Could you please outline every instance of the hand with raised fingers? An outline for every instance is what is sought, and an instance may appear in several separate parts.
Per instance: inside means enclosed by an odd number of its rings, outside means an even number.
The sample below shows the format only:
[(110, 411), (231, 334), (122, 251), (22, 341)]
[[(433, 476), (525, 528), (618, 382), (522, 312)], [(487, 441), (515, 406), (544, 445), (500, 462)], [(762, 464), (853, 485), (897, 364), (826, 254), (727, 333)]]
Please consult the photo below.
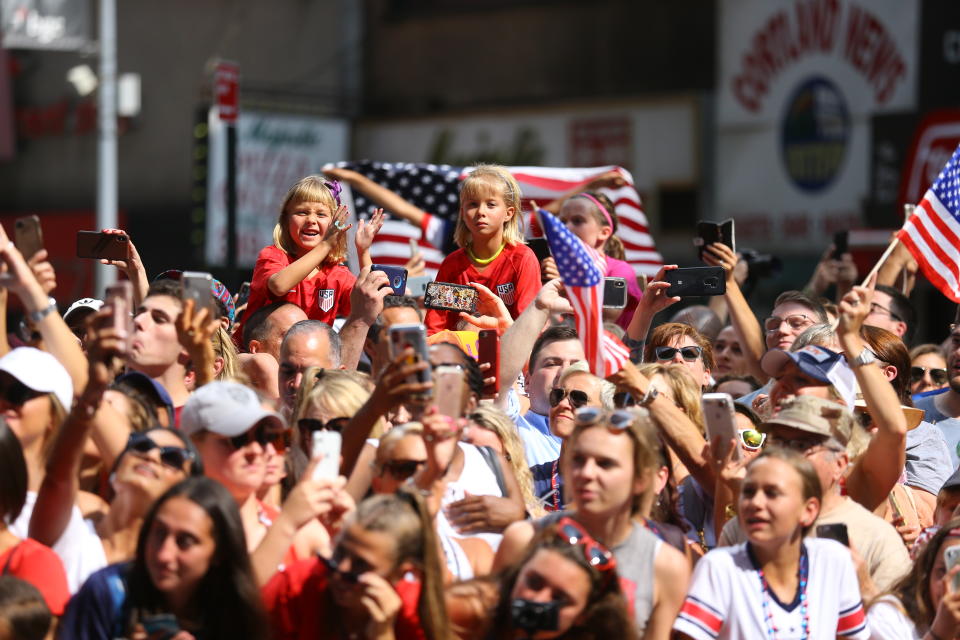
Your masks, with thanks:
[(407, 270), (408, 274), (408, 279), (425, 275), (426, 269), (426, 262), (420, 250), (413, 253), (404, 266)]
[(654, 277), (648, 284), (638, 305), (638, 313), (642, 311), (652, 316), (680, 301), (680, 297), (666, 295), (671, 284), (664, 280), (667, 272), (678, 268), (678, 265), (663, 265)]
[(562, 282), (558, 277), (543, 284), (534, 301), (536, 308), (549, 313), (573, 313), (573, 308), (569, 301), (563, 294), (563, 286)]
[(383, 310), (384, 300), (387, 296), (393, 294), (387, 274), (380, 270), (375, 271), (368, 266), (361, 269), (350, 295), (351, 316), (357, 318), (371, 326), (376, 323), (376, 319)]
[(371, 399), (384, 414), (398, 405), (409, 403), (423, 405), (430, 394), (433, 387), (432, 381), (421, 382), (417, 381), (422, 372), (430, 368), (430, 362), (423, 360), (417, 359), (415, 350), (411, 347), (407, 347), (384, 367), (374, 388)]
[(205, 307), (196, 312), (194, 299), (185, 299), (182, 310), (175, 323), (179, 342), (187, 352), (193, 364), (197, 377), (198, 386), (210, 381), (213, 377), (213, 369), (215, 357), (212, 340), (214, 334), (221, 325), (218, 319), (212, 319), (209, 312)]
[(461, 318), (482, 329), (496, 329), (500, 335), (513, 324), (512, 316), (501, 298), (488, 288), (480, 283), (470, 282), (471, 286), (478, 290), (477, 314), (470, 314), (466, 312), (458, 312)]
[(85, 341), (89, 366), (89, 380), (88, 384), (100, 386), (104, 388), (111, 382), (122, 367), (128, 352), (130, 335), (126, 328), (119, 328), (115, 321), (114, 310), (110, 305), (104, 305), (100, 310), (96, 312), (87, 320)]
[(119, 229), (110, 228), (101, 230), (103, 234), (124, 236), (128, 239), (126, 243), (127, 249), (127, 258), (123, 260), (100, 259), (101, 264), (113, 266), (124, 272), (132, 280), (134, 280), (134, 274), (139, 271), (145, 271), (138, 252), (132, 240), (126, 231)]
[(321, 244), (326, 243), (330, 248), (335, 247), (340, 238), (344, 236), (353, 225), (347, 223), (349, 212), (346, 205), (339, 205), (332, 215), (331, 220), (323, 236)]
[(710, 266), (719, 266), (723, 268), (727, 285), (730, 286), (737, 283), (735, 277), (736, 267), (741, 259), (728, 245), (718, 242), (709, 244), (704, 248), (703, 257), (703, 261)]
[(874, 288), (876, 284), (876, 273), (870, 279), (867, 286), (853, 286), (843, 297), (838, 304), (839, 320), (837, 330), (837, 334), (858, 334), (866, 318), (870, 313)]
[(369, 250), (374, 240), (377, 233), (381, 230), (384, 220), (383, 208), (378, 208), (373, 211), (371, 217), (367, 220), (360, 220), (357, 229), (355, 236), (355, 244), (358, 256)]

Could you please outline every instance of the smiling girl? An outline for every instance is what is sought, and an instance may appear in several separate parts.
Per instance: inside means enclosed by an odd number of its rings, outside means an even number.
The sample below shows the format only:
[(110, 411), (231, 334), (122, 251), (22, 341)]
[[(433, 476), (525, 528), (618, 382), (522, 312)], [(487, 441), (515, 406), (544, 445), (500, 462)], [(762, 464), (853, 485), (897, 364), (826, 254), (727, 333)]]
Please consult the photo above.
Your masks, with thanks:
[[(341, 187), (337, 181), (318, 176), (308, 176), (295, 183), (285, 196), (273, 235), (274, 244), (263, 248), (258, 255), (251, 282), (251, 290), (245, 318), (269, 303), (285, 300), (302, 308), (309, 318), (332, 324), (336, 317), (349, 315), (349, 298), (356, 278), (342, 263), (347, 257), (346, 231), (352, 226), (346, 223), (348, 211), (339, 198)], [(361, 221), (356, 234), (356, 246), (361, 268), (370, 264), (369, 247), (382, 222), (382, 210), (376, 210), (368, 222)]]
[[(441, 265), (435, 281), (461, 284), (480, 283), (501, 297), (514, 319), (533, 300), (540, 288), (539, 264), (533, 252), (523, 242), (521, 223), (521, 195), (518, 183), (504, 167), (493, 165), (479, 165), (462, 182), (460, 196), (460, 211), (455, 232), (455, 241), (460, 248), (448, 256)], [(426, 313), (425, 324), (431, 334), (444, 329), (457, 330), (460, 317), (454, 312), (430, 310)]]

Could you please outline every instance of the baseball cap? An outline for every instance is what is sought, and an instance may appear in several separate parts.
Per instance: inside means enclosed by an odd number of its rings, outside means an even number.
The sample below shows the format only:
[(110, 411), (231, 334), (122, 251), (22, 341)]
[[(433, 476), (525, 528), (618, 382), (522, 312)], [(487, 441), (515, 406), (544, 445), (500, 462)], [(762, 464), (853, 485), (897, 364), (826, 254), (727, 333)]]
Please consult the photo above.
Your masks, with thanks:
[(73, 397), (73, 383), (68, 373), (61, 363), (51, 354), (32, 347), (23, 346), (12, 350), (0, 359), (0, 371), (4, 371), (32, 390), (44, 393), (52, 393), (57, 399), (65, 410), (69, 411), (72, 405)]
[(856, 377), (842, 354), (818, 345), (808, 345), (798, 350), (792, 352), (775, 349), (768, 351), (761, 360), (761, 367), (766, 374), (774, 378), (781, 377), (791, 362), (797, 365), (801, 372), (816, 380), (833, 385), (844, 401), (847, 407), (854, 407), (857, 390)]
[(854, 426), (852, 413), (843, 405), (813, 396), (801, 395), (789, 399), (783, 402), (779, 410), (774, 415), (761, 425), (761, 430), (768, 431), (770, 426), (784, 426), (833, 439), (845, 447), (850, 440)]
[(102, 300), (91, 298), (81, 298), (71, 304), (63, 315), (63, 320), (69, 324), (70, 316), (75, 312), (82, 310), (89, 310), (95, 312), (100, 310), (104, 303)]
[(131, 371), (122, 375), (115, 380), (117, 384), (129, 386), (150, 397), (162, 405), (166, 406), (170, 416), (174, 416), (173, 400), (163, 385), (140, 371)]
[(287, 426), (280, 414), (262, 408), (257, 394), (250, 388), (238, 383), (227, 381), (214, 381), (202, 386), (192, 394), (183, 409), (180, 420), (181, 427), (189, 436), (204, 430), (228, 437), (241, 435), (260, 422), (266, 419), (280, 430)]

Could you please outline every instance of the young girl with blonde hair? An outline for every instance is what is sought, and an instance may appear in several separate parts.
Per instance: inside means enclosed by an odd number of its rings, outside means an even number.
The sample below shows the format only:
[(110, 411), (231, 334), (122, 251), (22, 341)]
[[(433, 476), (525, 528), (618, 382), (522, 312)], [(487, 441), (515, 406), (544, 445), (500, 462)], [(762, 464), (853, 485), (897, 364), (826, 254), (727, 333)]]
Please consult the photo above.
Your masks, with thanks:
[[(337, 181), (314, 175), (305, 177), (292, 186), (285, 196), (273, 234), (273, 245), (262, 248), (255, 264), (245, 318), (267, 304), (281, 300), (285, 300), (302, 308), (309, 318), (332, 324), (337, 317), (350, 314), (349, 298), (356, 278), (342, 263), (347, 257), (346, 231), (353, 225), (347, 224), (348, 210), (340, 201), (340, 186)], [(377, 210), (368, 222), (361, 221), (356, 232), (356, 247), (362, 268), (370, 264), (369, 247), (382, 222), (382, 210)], [(234, 335), (242, 335), (242, 322)]]
[[(441, 265), (435, 281), (462, 284), (477, 283), (486, 287), (501, 298), (514, 318), (533, 300), (540, 288), (540, 269), (535, 255), (523, 242), (521, 219), (521, 195), (518, 183), (504, 167), (493, 165), (478, 165), (462, 182), (460, 196), (460, 211), (454, 236), (459, 249), (448, 256)], [(425, 323), (431, 334), (444, 329), (457, 330), (460, 316), (452, 312), (431, 310), (426, 314)]]

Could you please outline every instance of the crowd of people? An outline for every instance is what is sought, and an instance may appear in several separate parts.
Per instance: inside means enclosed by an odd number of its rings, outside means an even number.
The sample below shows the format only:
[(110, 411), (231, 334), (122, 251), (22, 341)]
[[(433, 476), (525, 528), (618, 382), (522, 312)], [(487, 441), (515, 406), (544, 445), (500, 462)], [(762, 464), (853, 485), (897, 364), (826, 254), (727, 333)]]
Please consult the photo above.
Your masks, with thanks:
[[(630, 348), (632, 359), (606, 378), (591, 369), (556, 259), (538, 259), (526, 243), (520, 186), (502, 166), (480, 165), (461, 182), (459, 217), (449, 228), (425, 223), (430, 215), (360, 175), (341, 168), (297, 182), (280, 204), (273, 239), (257, 259), (244, 300), (213, 279), (209, 301), (188, 296), (183, 271), (149, 272), (130, 237), (126, 259), (108, 260), (130, 283), (133, 314), (113, 297), (80, 299), (61, 315), (53, 298), (57, 278), (44, 250), (25, 257), (0, 228), (0, 323), (13, 295), (25, 317), (17, 331), (0, 326), (0, 638), (102, 640), (569, 638), (853, 638), (949, 640), (960, 635), (960, 327), (943, 322), (944, 344), (911, 344), (917, 318), (902, 284), (912, 265), (902, 250), (861, 286), (851, 255), (826, 252), (806, 288), (781, 292), (769, 314), (757, 314), (741, 287), (750, 273), (742, 257), (722, 242), (704, 247), (703, 262), (723, 269), (726, 292), (673, 314), (667, 265), (643, 284), (624, 260), (614, 207), (602, 191), (623, 179), (608, 173), (544, 206), (596, 255), (607, 276), (627, 277), (627, 307), (603, 309), (607, 331)], [(419, 226), (435, 246), (453, 246), (434, 280), (473, 288), (475, 312), (423, 308), (423, 299), (402, 291), (369, 257), (385, 211)], [(350, 233), (350, 213), (339, 199), (343, 181), (380, 205)], [(499, 358), (477, 358), (480, 334), (496, 334)], [(423, 258), (414, 252), (405, 268), (410, 277), (423, 274)], [(355, 250), (359, 273), (344, 265)]]

